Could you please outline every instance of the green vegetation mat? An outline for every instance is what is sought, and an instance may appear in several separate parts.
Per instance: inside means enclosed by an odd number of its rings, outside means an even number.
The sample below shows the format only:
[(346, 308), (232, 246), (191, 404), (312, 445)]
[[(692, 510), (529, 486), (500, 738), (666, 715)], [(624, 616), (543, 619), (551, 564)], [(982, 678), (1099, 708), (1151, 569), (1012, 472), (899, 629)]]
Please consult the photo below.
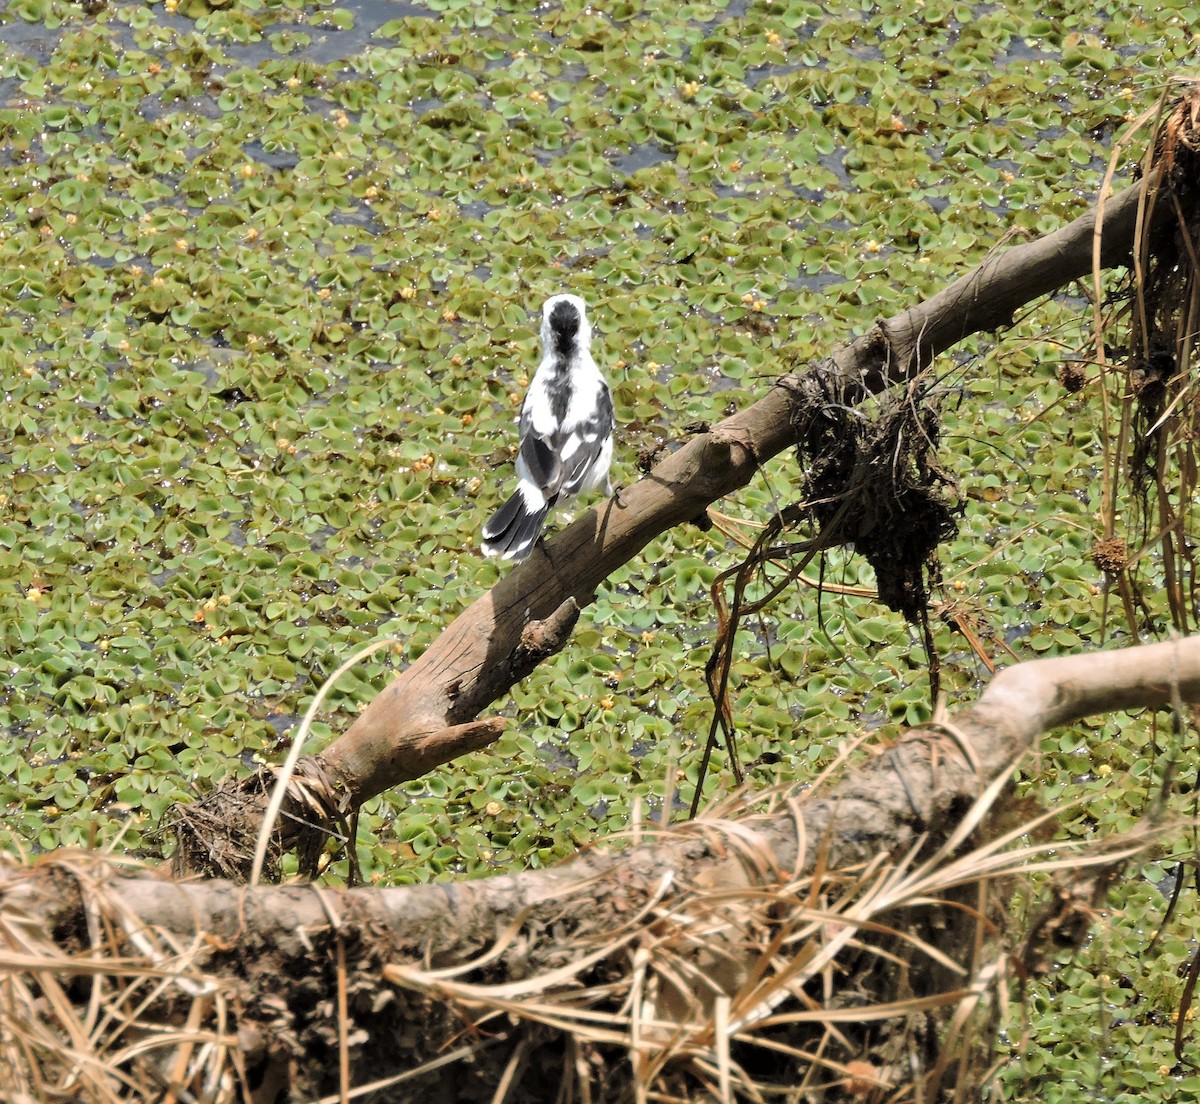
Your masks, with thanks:
[[(359, 645), (389, 634), (405, 643), (341, 679), (311, 740), (315, 750), (504, 569), (478, 556), (478, 529), (509, 487), (516, 407), (536, 360), (536, 310), (547, 295), (569, 289), (588, 298), (622, 428), (614, 476), (632, 482), (639, 454), (756, 397), (778, 373), (806, 365), (952, 280), (1007, 236), (1052, 231), (1092, 202), (1116, 136), (1196, 55), (1197, 6), (919, 3), (889, 11), (869, 3), (533, 3), (322, 4), (11, 0), (0, 20), (0, 472), (0, 648), (0, 846), (23, 851), (87, 844), (157, 853), (164, 810), (283, 753), (288, 731), (326, 676)], [(687, 799), (710, 716), (702, 678), (713, 617), (706, 587), (740, 552), (724, 534), (684, 528), (655, 542), (585, 609), (574, 643), (500, 703), (513, 722), (498, 744), (368, 804), (358, 845), (366, 873), (400, 883), (546, 864), (658, 807), (676, 767)], [(998, 344), (973, 340), (941, 364), (946, 459), (968, 503), (960, 537), (943, 552), (945, 591), (999, 662), (1085, 649), (1124, 636), (1090, 557), (1107, 454), (1097, 386), (1068, 394), (1056, 372), (1086, 340), (1092, 312), (1082, 294), (1041, 305)], [(1174, 1015), (1198, 928), (1190, 892), (1149, 960), (1143, 956), (1171, 885), (1168, 862), (1128, 871), (1087, 950), (1032, 987), (1028, 1051), (1005, 1072), (1010, 1100), (1200, 1100), (1200, 1079), (1171, 1055)], [(806, 778), (862, 728), (925, 720), (930, 706), (919, 633), (868, 599), (797, 588), (743, 635), (732, 684), (744, 753), (757, 784)], [(1121, 717), (1050, 734), (1028, 777), (1034, 798), (1066, 806), (1063, 831), (1104, 834), (1131, 827), (1153, 803), (1167, 765), (1195, 751), (1160, 725)], [(794, 463), (783, 457), (720, 511), (755, 526), (796, 495)], [(952, 703), (972, 698), (988, 672), (946, 622), (934, 627)], [(870, 587), (870, 571), (840, 552), (824, 568), (827, 583)]]

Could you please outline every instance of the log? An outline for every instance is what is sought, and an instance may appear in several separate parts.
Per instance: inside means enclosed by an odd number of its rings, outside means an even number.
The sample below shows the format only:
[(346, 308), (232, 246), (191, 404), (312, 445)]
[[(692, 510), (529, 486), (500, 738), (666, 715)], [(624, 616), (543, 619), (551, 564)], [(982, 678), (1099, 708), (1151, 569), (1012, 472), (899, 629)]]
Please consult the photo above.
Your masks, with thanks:
[[(983, 925), (983, 909), (953, 896), (955, 886), (981, 884), (1026, 862), (1004, 860), (983, 828), (989, 801), (1007, 787), (1014, 764), (1045, 729), (1106, 711), (1200, 703), (1200, 638), (1020, 664), (1002, 671), (972, 707), (907, 735), (825, 790), (789, 795), (768, 815), (733, 809), (654, 834), (650, 842), (615, 841), (554, 868), (455, 884), (341, 890), (311, 885), (247, 887), (223, 881), (177, 882), (76, 855), (0, 872), (0, 960), (14, 984), (0, 988), (0, 1023), (38, 1022), (40, 1047), (11, 1046), (7, 1054), (26, 1063), (60, 1032), (62, 1065), (99, 1070), (117, 1054), (130, 1081), (171, 1082), (192, 1093), (241, 1067), (251, 1100), (335, 1099), (340, 1091), (390, 1077), (419, 1100), (489, 1100), (506, 1077), (522, 1089), (513, 1099), (553, 1100), (553, 1080), (569, 1076), (588, 1082), (592, 1100), (616, 1099), (724, 1067), (727, 1078), (804, 1077), (803, 1068), (747, 1067), (745, 1053), (797, 1046), (826, 1077), (868, 1077), (891, 1088), (942, 1077), (952, 1059), (984, 1071), (990, 1032), (972, 1032), (971, 1055), (951, 1027), (1001, 983), (977, 958), (983, 936), (964, 937), (955, 926)], [(140, 1010), (145, 1019), (106, 1035), (110, 1050), (79, 1066), (80, 1034), (55, 1025), (70, 994), (84, 1007), (115, 1000), (132, 975), (161, 988)], [(898, 1035), (863, 1029), (887, 1016), (925, 1024), (920, 1047), (896, 1053)], [(205, 1064), (179, 1058), (182, 1035), (153, 1036), (164, 1015), (206, 1042)], [(1131, 850), (1107, 845), (1089, 861), (1113, 861)], [(1088, 854), (1067, 855), (1042, 865), (1084, 865)], [(856, 1054), (870, 1054), (869, 1070), (849, 1065)], [(887, 935), (887, 949), (871, 952), (871, 941)], [(29, 993), (18, 1015), (8, 1004)]]

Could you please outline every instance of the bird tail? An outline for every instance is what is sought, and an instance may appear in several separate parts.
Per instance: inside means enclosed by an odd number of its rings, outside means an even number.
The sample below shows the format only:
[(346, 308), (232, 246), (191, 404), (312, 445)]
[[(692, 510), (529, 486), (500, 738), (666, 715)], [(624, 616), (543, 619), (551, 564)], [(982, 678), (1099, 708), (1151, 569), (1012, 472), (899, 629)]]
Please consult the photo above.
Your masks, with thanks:
[(540, 535), (549, 511), (549, 504), (539, 490), (522, 484), (508, 501), (496, 511), (483, 528), (482, 549), (485, 555), (520, 561), (527, 557)]

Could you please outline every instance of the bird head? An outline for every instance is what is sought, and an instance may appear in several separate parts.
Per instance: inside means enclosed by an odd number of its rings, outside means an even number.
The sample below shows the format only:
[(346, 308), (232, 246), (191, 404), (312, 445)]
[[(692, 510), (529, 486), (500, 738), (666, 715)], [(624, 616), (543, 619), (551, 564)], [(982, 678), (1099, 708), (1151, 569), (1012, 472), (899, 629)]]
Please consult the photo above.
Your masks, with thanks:
[(586, 305), (582, 298), (569, 294), (559, 294), (548, 299), (543, 306), (541, 332), (541, 341), (546, 350), (568, 355), (576, 348), (587, 349), (590, 343), (591, 329), (587, 318)]

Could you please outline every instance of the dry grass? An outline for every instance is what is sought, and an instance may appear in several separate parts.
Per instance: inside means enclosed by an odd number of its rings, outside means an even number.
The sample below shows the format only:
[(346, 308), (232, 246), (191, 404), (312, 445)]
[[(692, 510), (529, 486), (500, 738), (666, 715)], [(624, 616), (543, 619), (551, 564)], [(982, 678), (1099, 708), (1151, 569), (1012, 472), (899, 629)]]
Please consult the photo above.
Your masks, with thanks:
[[(122, 900), (119, 875), (135, 865), (113, 856), (61, 855), (24, 867), (7, 858), (0, 861), (0, 1066), (6, 1073), (6, 1104), (73, 1101), (82, 1104), (113, 1104), (134, 1100), (218, 1104), (246, 1099), (228, 985), (202, 968), (205, 947), (199, 938), (184, 946), (168, 932), (147, 926)], [(83, 931), (55, 936), (22, 912), (20, 886), (24, 878), (47, 875), (48, 868), (66, 892), (78, 893)]]
[[(1114, 844), (1022, 844), (1050, 814), (980, 846), (968, 846), (1003, 787), (1003, 779), (982, 796), (944, 844), (838, 871), (819, 861), (825, 841), (804, 838), (803, 795), (770, 793), (765, 811), (791, 809), (802, 848), (792, 869), (783, 869), (740, 795), (697, 821), (668, 831), (702, 836), (710, 849), (736, 859), (712, 875), (666, 874), (649, 900), (630, 901), (619, 929), (563, 941), (554, 948), (558, 966), (526, 976), (508, 972), (528, 951), (524, 917), (518, 917), (484, 956), (451, 969), (436, 970), (408, 961), (384, 965), (376, 981), (451, 1003), (464, 1019), (466, 1043), (411, 1068), (371, 1071), (388, 1076), (356, 1085), (346, 1057), (346, 1036), (365, 1025), (347, 1019), (343, 942), (335, 939), (337, 991), (329, 993), (341, 1043), (337, 1090), (323, 1104), (420, 1084), (425, 1076), (464, 1060), (476, 1067), (485, 1051), (499, 1053), (494, 1102), (522, 1100), (521, 1070), (536, 1050), (562, 1061), (560, 1101), (668, 1101), (976, 1100), (989, 1078), (987, 1045), (1010, 986), (1013, 954), (993, 920), (992, 886), (1000, 879), (1077, 873), (1084, 867), (1112, 866), (1142, 847), (1141, 839)], [(0, 872), (0, 1061), (10, 1077), (6, 1104), (76, 1101), (86, 1104), (144, 1101), (214, 1104), (253, 1101), (241, 1048), (255, 1028), (238, 1022), (237, 981), (205, 969), (212, 943), (202, 935), (187, 942), (144, 922), (124, 903), (120, 884), (129, 864), (112, 858), (59, 856), (24, 867), (10, 861)], [(20, 909), (24, 879), (49, 876), (80, 899), (78, 930), (46, 932)], [(340, 931), (338, 895), (323, 889), (331, 931)], [(561, 901), (562, 916), (588, 908), (584, 899)], [(638, 834), (649, 843), (662, 829), (642, 827)], [(481, 985), (479, 976), (508, 977), (507, 981)]]
[[(743, 821), (713, 814), (671, 831), (697, 834), (741, 859), (742, 881), (682, 885), (664, 877), (657, 894), (603, 941), (587, 938), (571, 949), (571, 961), (553, 971), (504, 984), (480, 984), (467, 979), (504, 952), (514, 930), (483, 958), (443, 971), (394, 962), (383, 970), (389, 982), (455, 1003), (480, 1034), (515, 1022), (531, 1030), (515, 1033), (517, 1052), (549, 1030), (570, 1041), (563, 1047), (562, 1102), (599, 1100), (584, 1073), (619, 1056), (626, 1068), (620, 1098), (638, 1102), (871, 1100), (977, 1100), (990, 1079), (992, 1024), (1005, 1008), (1015, 954), (989, 916), (996, 913), (989, 889), (998, 881), (1040, 873), (1054, 876), (1118, 864), (1143, 846), (1142, 840), (1097, 844), (1020, 845), (1053, 815), (1047, 814), (976, 848), (963, 848), (1008, 780), (1003, 778), (982, 796), (945, 844), (891, 861), (882, 856), (854, 869), (832, 870), (819, 861), (810, 875), (779, 869), (766, 841)], [(797, 831), (805, 838), (799, 797), (775, 795), (793, 810)], [(516, 1099), (510, 1084), (499, 1086), (493, 1104)], [(934, 976), (950, 980), (944, 988), (918, 988)], [(933, 931), (960, 933), (957, 939), (934, 941)], [(800, 854), (795, 870), (807, 867), (811, 856)], [(871, 998), (880, 989), (892, 991), (883, 1002)], [(932, 1023), (940, 1037), (926, 1037)]]

